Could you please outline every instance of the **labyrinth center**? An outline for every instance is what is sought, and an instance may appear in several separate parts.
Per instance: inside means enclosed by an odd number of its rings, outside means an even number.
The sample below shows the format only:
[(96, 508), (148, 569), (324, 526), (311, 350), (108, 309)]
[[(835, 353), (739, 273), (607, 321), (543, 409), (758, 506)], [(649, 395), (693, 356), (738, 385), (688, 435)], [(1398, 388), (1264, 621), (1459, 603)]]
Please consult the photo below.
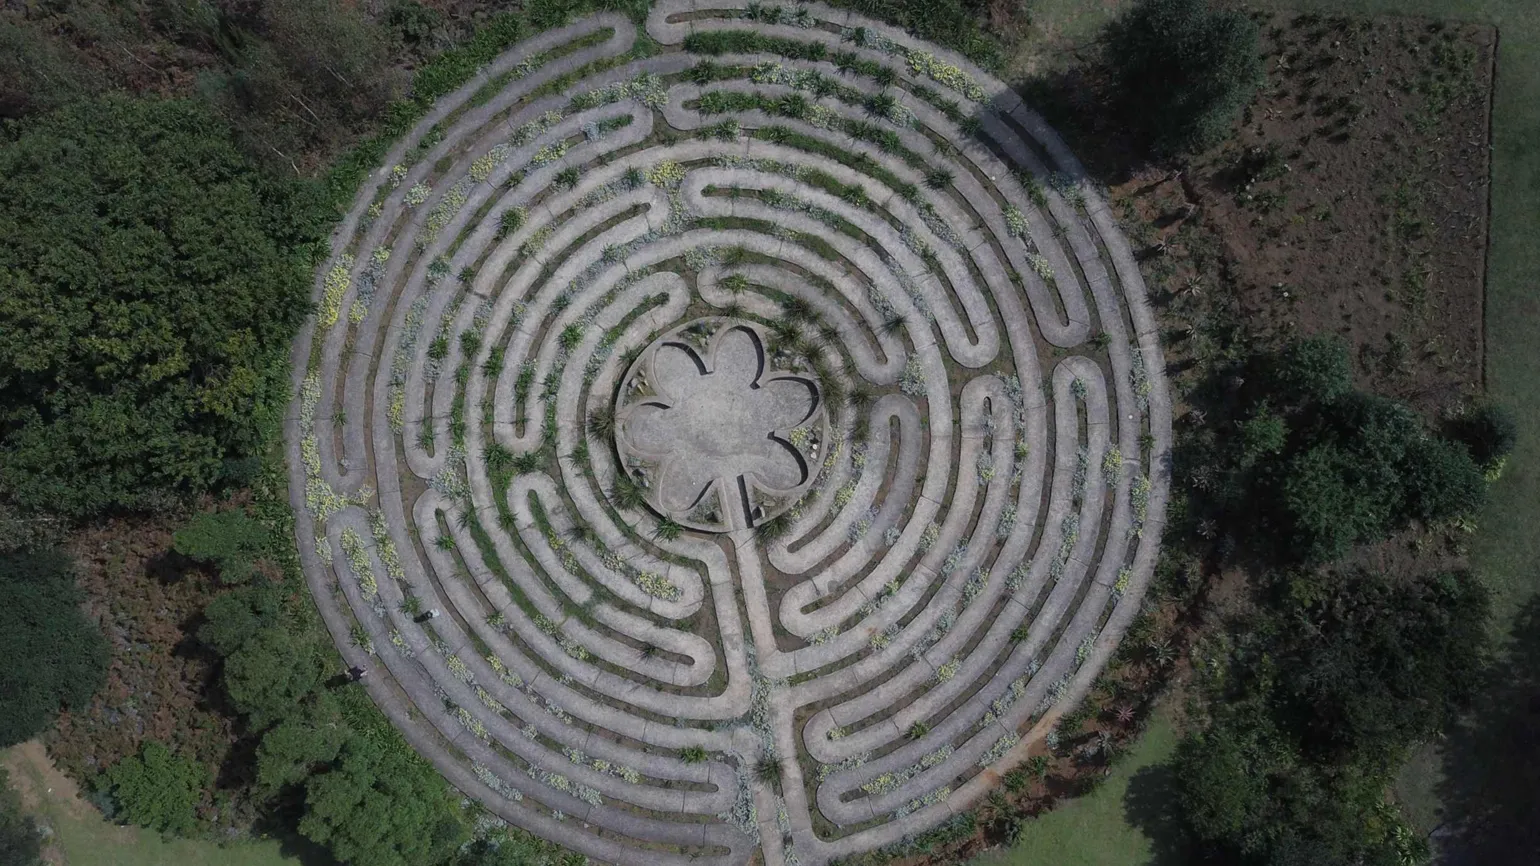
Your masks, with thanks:
[(902, 842), (972, 808), (1013, 765), (1056, 744), (1055, 722), (1085, 695), (1136, 613), (1156, 560), (1167, 487), (1170, 415), (1157, 332), (1135, 262), (1105, 203), (1058, 137), (1011, 90), (960, 57), (868, 19), (818, 5), (772, 6), (717, 0), (664, 0), (642, 26), (605, 14), (529, 38), (436, 104), (363, 186), (317, 279), (318, 313), (294, 350), (296, 398), (287, 434), (301, 558), (318, 607), (347, 661), (412, 746), (494, 816), (606, 862), (819, 864)]

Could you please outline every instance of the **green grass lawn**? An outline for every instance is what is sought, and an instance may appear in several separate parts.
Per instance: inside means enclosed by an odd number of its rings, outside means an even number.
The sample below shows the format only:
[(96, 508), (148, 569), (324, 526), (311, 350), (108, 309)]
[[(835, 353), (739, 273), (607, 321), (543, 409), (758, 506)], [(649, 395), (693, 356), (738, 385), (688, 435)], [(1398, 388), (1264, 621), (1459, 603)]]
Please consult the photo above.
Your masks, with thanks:
[(51, 821), (69, 866), (225, 866), (298, 866), (301, 862), (298, 858), (282, 855), (279, 842), (269, 840), (220, 846), (210, 842), (179, 840), (166, 841), (151, 831), (116, 827), (97, 816), (93, 819), (67, 818)]
[(1091, 794), (1075, 799), (1030, 824), (1023, 839), (1013, 848), (988, 854), (973, 861), (972, 866), (1145, 866), (1178, 862), (1169, 857), (1159, 830), (1159, 814), (1169, 802), (1160, 767), (1174, 752), (1178, 736), (1167, 712), (1158, 711), (1135, 748), (1115, 765), (1112, 775)]
[(138, 828), (117, 826), (105, 820), (97, 810), (77, 797), (73, 784), (54, 769), (36, 764), (42, 749), (25, 758), (12, 754), (5, 755), (13, 787), (27, 792), (28, 814), (53, 830), (53, 846), (63, 855), (65, 866), (308, 866), (327, 863), (327, 858), (288, 856), (278, 840), (244, 841), (226, 847), (207, 841), (164, 839), (158, 834)]

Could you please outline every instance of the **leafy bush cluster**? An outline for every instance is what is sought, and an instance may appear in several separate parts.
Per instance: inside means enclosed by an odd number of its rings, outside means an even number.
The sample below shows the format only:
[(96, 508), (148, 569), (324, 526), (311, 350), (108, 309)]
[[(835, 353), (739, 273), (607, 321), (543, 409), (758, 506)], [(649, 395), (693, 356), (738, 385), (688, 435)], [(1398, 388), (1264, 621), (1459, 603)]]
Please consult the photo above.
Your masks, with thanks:
[(1205, 681), (1209, 720), (1181, 744), (1175, 764), (1179, 812), (1198, 852), (1216, 861), (1248, 866), (1336, 863), (1394, 866), (1425, 861), (1428, 847), (1386, 798), (1386, 790), (1414, 744), (1436, 736), (1453, 724), (1479, 692), (1488, 656), (1489, 593), (1468, 571), (1440, 569), (1428, 574), (1385, 574), (1335, 563), (1359, 544), (1379, 541), (1416, 520), (1435, 524), (1468, 518), (1483, 502), (1487, 475), (1500, 465), (1512, 443), (1512, 423), (1500, 409), (1478, 407), (1435, 432), (1403, 403), (1354, 390), (1346, 350), (1335, 341), (1310, 338), (1217, 371), (1196, 400), (1214, 414), (1205, 432), (1186, 442), (1176, 467), (1196, 491), (1187, 517), (1222, 552), (1243, 552), (1258, 583), (1254, 607), (1227, 631), (1231, 643), (1214, 647), (1223, 663), (1208, 669)]
[[(231, 707), (243, 716), (257, 740), (255, 752), (255, 791), (275, 806), (299, 808), (302, 834), (328, 846), (342, 862), (411, 866), (446, 863), (468, 834), (456, 800), (441, 777), (406, 745), (356, 685), (328, 686), (328, 675), (336, 672), (327, 637), (300, 596), (284, 593), (282, 585), (258, 577), (223, 594), (208, 606), (197, 638), (223, 658), (221, 682)], [(229, 531), (229, 538), (208, 541), (214, 549), (228, 548), (249, 536), (246, 527), (206, 523), (204, 532)], [(277, 562), (293, 559), (270, 547), (255, 552)], [(267, 532), (272, 546), (288, 534)], [(291, 571), (285, 581), (300, 583)]]
[(1218, 862), (1249, 866), (1352, 863), (1379, 866), (1421, 862), (1427, 855), (1425, 840), (1410, 830), (1384, 794), (1412, 745), (1443, 731), (1474, 698), (1481, 680), (1471, 674), (1484, 666), (1489, 603), (1487, 590), (1467, 572), (1450, 572), (1409, 579), (1347, 569), (1279, 579), (1268, 604), (1238, 631), (1248, 636), (1234, 650), (1208, 726), (1181, 742), (1175, 764), (1181, 813), (1200, 850)]
[(1003, 61), (1001, 44), (980, 24), (990, 5), (986, 0), (835, 0), (831, 5), (847, 7), (861, 14), (891, 23), (907, 30), (922, 38), (962, 53), (985, 68), (998, 68)]
[[(1457, 437), (1433, 431), (1404, 403), (1354, 390), (1346, 348), (1331, 339), (1300, 340), (1277, 353), (1256, 356), (1214, 377), (1208, 393), (1200, 398), (1216, 415), (1206, 436), (1190, 441), (1177, 459), (1179, 468), (1202, 494), (1194, 508), (1227, 537), (1248, 545), (1265, 561), (1323, 563), (1343, 556), (1357, 543), (1377, 541), (1415, 520), (1437, 523), (1471, 514), (1483, 503), (1485, 492), (1484, 467), (1497, 464), (1512, 440), (1501, 433), (1502, 413), (1486, 409), (1453, 425)], [(1478, 464), (1472, 446), (1481, 452)]]
[(106, 770), (99, 781), (100, 788), (108, 793), (116, 807), (113, 817), (164, 833), (189, 834), (197, 827), (196, 807), (209, 780), (207, 771), (196, 762), (174, 754), (162, 742), (147, 740), (138, 755), (125, 758)]
[(1203, 150), (1226, 138), (1263, 79), (1257, 27), (1242, 11), (1216, 8), (1209, 0), (1141, 0), (1108, 27), (1105, 34), (1106, 52), (1116, 80), (1122, 115), (1143, 141), (1159, 155), (1172, 155)]
[(271, 540), (267, 529), (261, 522), (250, 517), (244, 509), (238, 508), (224, 511), (200, 513), (174, 535), (174, 548), (178, 553), (216, 565), (222, 580), (227, 583), (243, 583), (253, 575), (255, 560), (265, 553)]

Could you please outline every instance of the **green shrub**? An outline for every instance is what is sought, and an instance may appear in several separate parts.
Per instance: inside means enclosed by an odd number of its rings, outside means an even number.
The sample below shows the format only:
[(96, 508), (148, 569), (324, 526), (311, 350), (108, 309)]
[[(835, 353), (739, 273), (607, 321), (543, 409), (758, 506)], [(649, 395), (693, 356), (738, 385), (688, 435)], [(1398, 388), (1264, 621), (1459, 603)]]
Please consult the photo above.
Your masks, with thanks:
[(990, 5), (982, 0), (835, 0), (831, 5), (847, 7), (859, 13), (888, 22), (907, 30), (924, 39), (958, 51), (986, 68), (999, 68), (1003, 59), (1000, 44), (982, 25), (983, 17)]
[(414, 0), (390, 0), (383, 17), (383, 22), (390, 30), (396, 40), (408, 49), (420, 55), (429, 52), (441, 40), (444, 21), (441, 13)]
[(1278, 453), (1286, 446), (1288, 429), (1284, 420), (1269, 409), (1265, 401), (1257, 409), (1253, 417), (1244, 422), (1241, 431), (1243, 446), (1242, 459), (1249, 463)]
[(166, 833), (189, 836), (198, 826), (196, 810), (204, 788), (210, 781), (206, 770), (196, 762), (174, 755), (166, 745), (149, 739), (142, 746), (138, 755), (124, 758), (104, 772), (102, 783), (118, 807), (117, 816), (129, 823)]
[(1176, 454), (1179, 470), (1201, 494), (1188, 501), (1195, 520), (1212, 528), (1225, 527), (1230, 538), (1245, 540), (1252, 552), (1283, 562), (1322, 563), (1345, 555), (1356, 543), (1377, 541), (1415, 521), (1441, 522), (1474, 514), (1484, 501), (1487, 486), (1481, 469), (1460, 442), (1435, 434), (1406, 403), (1354, 390), (1350, 363), (1343, 345), (1333, 339), (1303, 339), (1217, 371), (1196, 398), (1214, 413), (1212, 431), (1187, 439)]
[(221, 579), (227, 583), (243, 583), (251, 577), (255, 560), (262, 554), (270, 540), (266, 527), (246, 514), (244, 510), (236, 509), (228, 511), (199, 513), (184, 528), (173, 534), (174, 548), (181, 555), (213, 563), (218, 567)]
[(1284, 405), (1296, 405), (1307, 402), (1328, 403), (1352, 390), (1352, 369), (1346, 345), (1342, 341), (1327, 337), (1314, 337), (1297, 340), (1285, 347), (1275, 358), (1264, 364), (1269, 387)]
[(82, 598), (65, 557), (53, 551), (0, 555), (0, 654), (0, 719), (0, 749), (28, 740), (48, 726), (61, 708), (83, 709), (103, 683), (109, 660), (108, 648), (99, 630), (81, 613)]
[(264, 729), (283, 717), (321, 685), (325, 665), (317, 648), (306, 640), (298, 640), (283, 627), (269, 626), (258, 630), (226, 659), (223, 678), (225, 689), (234, 707), (248, 716), (252, 729)]
[(288, 786), (304, 782), (317, 770), (337, 758), (347, 739), (349, 732), (341, 717), (336, 701), (327, 693), (321, 692), (295, 709), (293, 713), (264, 733), (257, 748), (256, 757), (257, 784), (262, 792), (273, 794)]
[(1460, 443), (1427, 436), (1409, 443), (1402, 468), (1402, 481), (1405, 492), (1407, 513), (1416, 519), (1435, 522), (1475, 513), (1485, 501), (1486, 483), (1481, 469), (1472, 459), (1468, 450)]
[(260, 583), (223, 593), (205, 607), (204, 622), (196, 632), (198, 639), (221, 656), (228, 656), (240, 648), (263, 628), (276, 622), (279, 615), (279, 593), (272, 584)]
[(1363, 467), (1355, 457), (1328, 443), (1310, 449), (1290, 462), (1283, 484), (1283, 508), (1292, 524), (1292, 534), (1299, 553), (1307, 560), (1324, 561), (1342, 556), (1359, 540), (1376, 539), (1382, 535), (1390, 521), (1392, 503), (1385, 498), (1394, 479), (1371, 479), (1372, 467)]
[(1474, 513), (1484, 501), (1486, 486), (1481, 472), (1460, 444), (1431, 436), (1419, 418), (1403, 403), (1362, 393), (1350, 393), (1318, 408), (1315, 426), (1307, 428), (1302, 452), (1290, 462), (1283, 478), (1285, 512), (1293, 527), (1293, 542), (1312, 559), (1322, 561), (1344, 555), (1352, 543), (1378, 540), (1411, 520), (1438, 521)]
[(1503, 407), (1485, 403), (1473, 408), (1460, 416), (1451, 424), (1451, 434), (1467, 448), (1473, 460), (1486, 472), (1491, 472), (1500, 466), (1515, 445), (1517, 437), (1517, 426), (1512, 414)]
[(381, 742), (372, 737), (356, 736), (350, 739), (328, 771), (312, 777), (307, 786), (305, 813), (298, 827), (309, 839), (327, 846), (340, 862), (372, 866), (418, 866), (445, 862), (466, 839), (466, 830), (457, 815), (450, 790), (441, 776), (396, 736)]
[(1160, 155), (1204, 150), (1228, 137), (1243, 108), (1250, 102), (1262, 78), (1257, 27), (1242, 11), (1213, 9), (1208, 0), (1141, 0), (1108, 27), (1105, 36), (1107, 53), (1117, 81), (1123, 115), (1147, 143)]
[(581, 855), (575, 855), (557, 845), (510, 826), (492, 830), (464, 847), (452, 862), (452, 866), (550, 866), (564, 866), (569, 862), (581, 862)]

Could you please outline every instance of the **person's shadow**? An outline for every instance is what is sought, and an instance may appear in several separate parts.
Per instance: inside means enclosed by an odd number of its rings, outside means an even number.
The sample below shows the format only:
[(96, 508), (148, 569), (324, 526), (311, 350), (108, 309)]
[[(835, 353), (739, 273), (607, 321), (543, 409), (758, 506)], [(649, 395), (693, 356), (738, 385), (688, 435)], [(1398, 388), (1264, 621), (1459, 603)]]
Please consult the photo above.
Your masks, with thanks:
[(1125, 818), (1130, 825), (1137, 828), (1151, 839), (1153, 854), (1146, 866), (1185, 866), (1192, 862), (1185, 842), (1177, 803), (1175, 774), (1170, 762), (1140, 768), (1130, 779), (1124, 799)]

